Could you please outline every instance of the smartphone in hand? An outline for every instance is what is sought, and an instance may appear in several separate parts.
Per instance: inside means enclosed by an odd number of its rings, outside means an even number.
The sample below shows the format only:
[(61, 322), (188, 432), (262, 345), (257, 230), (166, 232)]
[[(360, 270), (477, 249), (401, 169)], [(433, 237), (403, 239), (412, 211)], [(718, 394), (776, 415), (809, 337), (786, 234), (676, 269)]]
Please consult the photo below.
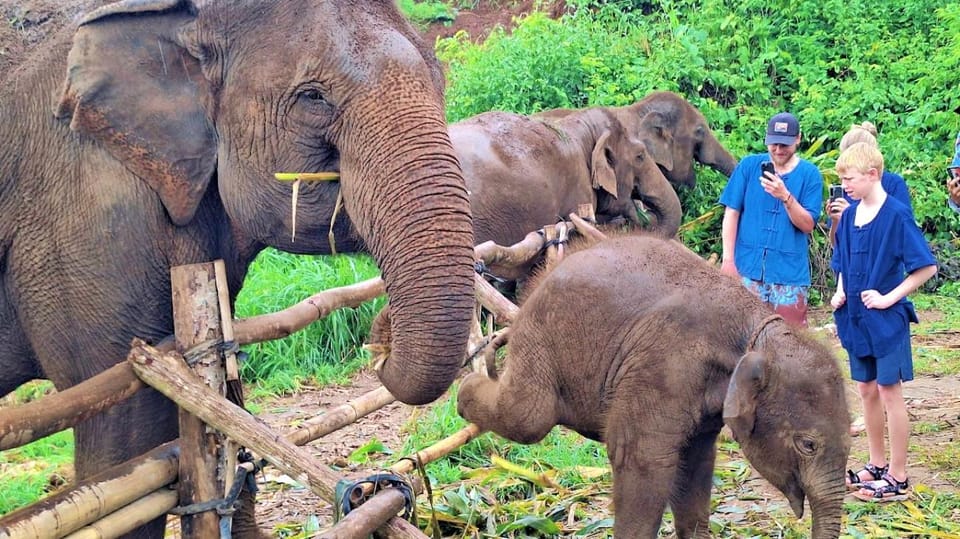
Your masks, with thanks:
[(764, 161), (761, 165), (761, 172), (764, 173), (768, 172), (772, 174), (775, 174), (775, 168), (773, 163), (769, 161)]
[(844, 192), (842, 186), (838, 185), (831, 185), (829, 188), (829, 200), (832, 201), (839, 198), (843, 198)]

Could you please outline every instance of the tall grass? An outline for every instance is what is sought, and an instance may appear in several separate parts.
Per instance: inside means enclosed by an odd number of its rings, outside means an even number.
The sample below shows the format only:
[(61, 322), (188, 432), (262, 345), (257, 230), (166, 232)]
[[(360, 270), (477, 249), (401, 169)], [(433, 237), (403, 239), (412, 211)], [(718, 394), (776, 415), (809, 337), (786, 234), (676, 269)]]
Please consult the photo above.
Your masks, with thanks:
[[(372, 319), (385, 303), (385, 298), (376, 298), (356, 308), (344, 308), (283, 339), (255, 344), (243, 347), (249, 358), (242, 364), (241, 373), (244, 380), (253, 383), (266, 392), (287, 392), (295, 390), (305, 381), (321, 384), (345, 382), (351, 374), (364, 365), (369, 356), (360, 348), (368, 334)], [(371, 257), (364, 255), (310, 256), (295, 256), (268, 248), (257, 257), (237, 298), (235, 315), (240, 318), (278, 311), (323, 290), (347, 285), (376, 276), (380, 273)]]

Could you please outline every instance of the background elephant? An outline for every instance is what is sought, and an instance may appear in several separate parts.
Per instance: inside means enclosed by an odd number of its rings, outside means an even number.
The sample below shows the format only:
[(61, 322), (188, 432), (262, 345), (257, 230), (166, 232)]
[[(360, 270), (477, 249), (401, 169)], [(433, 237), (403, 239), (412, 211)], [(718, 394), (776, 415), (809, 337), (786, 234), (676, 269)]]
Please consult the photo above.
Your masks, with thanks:
[(642, 201), (651, 216), (650, 230), (668, 237), (675, 235), (683, 215), (678, 197), (641, 142), (627, 135), (612, 113), (602, 107), (576, 111), (558, 119), (542, 119), (504, 112), (484, 113), (449, 126), (451, 141), (462, 165), (472, 208), (475, 240), (478, 244), (490, 240), (508, 246), (520, 241), (530, 232), (557, 221), (576, 211), (579, 204), (594, 204), (598, 223), (620, 220), (640, 224), (634, 199)]
[(459, 392), (458, 410), (465, 419), (520, 443), (536, 443), (559, 423), (606, 444), (613, 472), (616, 538), (656, 538), (665, 507), (670, 503), (678, 537), (709, 537), (710, 494), (718, 434), (725, 421), (753, 466), (787, 497), (796, 515), (802, 516), (806, 497), (813, 512), (813, 539), (837, 538), (840, 530), (845, 466), (850, 446), (844, 384), (836, 359), (826, 346), (772, 314), (754, 295), (675, 241), (642, 236), (612, 238), (566, 257), (536, 285), (512, 326), (504, 370), (497, 381), (475, 373), (466, 377)]
[[(330, 253), (327, 235), (337, 196), (338, 183), (316, 182), (300, 191), (296, 241), (292, 241), (290, 186), (273, 180), (274, 171), (339, 171), (346, 212), (335, 221), (337, 252), (368, 249), (379, 263), (393, 309), (393, 322), (403, 326), (379, 375), (397, 399), (414, 404), (429, 402), (444, 392), (458, 371), (464, 354), (474, 300), (472, 235), (469, 202), (444, 119), (443, 75), (432, 51), (389, 0), (354, 2), (344, 0), (218, 1), (132, 0), (103, 7), (81, 19), (73, 37), (65, 33), (3, 82), (0, 99), (0, 396), (33, 378), (48, 378), (63, 390), (125, 359), (133, 336), (156, 342), (172, 333), (170, 266), (225, 259), (231, 293), (238, 293), (250, 262), (266, 245), (297, 253)], [(154, 391), (145, 392), (76, 428), (76, 477), (85, 477), (177, 436), (175, 406)], [(153, 522), (147, 535), (161, 536), (163, 522)]]
[[(729, 177), (737, 163), (737, 159), (718, 141), (701, 112), (684, 98), (674, 92), (655, 91), (632, 105), (609, 108), (631, 136), (637, 137), (646, 145), (648, 152), (659, 165), (670, 182), (676, 186), (694, 187), (696, 180), (694, 162), (705, 165)], [(574, 113), (576, 109), (555, 109), (538, 113), (535, 117), (559, 118)]]

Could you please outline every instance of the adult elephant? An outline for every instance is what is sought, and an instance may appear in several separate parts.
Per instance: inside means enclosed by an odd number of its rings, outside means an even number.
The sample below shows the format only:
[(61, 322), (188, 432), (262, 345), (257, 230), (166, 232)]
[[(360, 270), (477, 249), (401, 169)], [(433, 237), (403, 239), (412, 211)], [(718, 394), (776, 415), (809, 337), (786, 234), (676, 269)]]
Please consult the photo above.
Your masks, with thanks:
[(585, 203), (593, 204), (598, 222), (640, 222), (634, 200), (642, 201), (651, 216), (650, 230), (670, 238), (678, 231), (682, 215), (679, 198), (641, 142), (628, 135), (610, 110), (590, 107), (556, 119), (535, 118), (506, 112), (489, 112), (449, 125), (451, 141), (462, 165), (472, 208), (475, 239), (478, 243), (490, 240), (502, 245), (511, 245), (521, 240), (530, 232), (563, 218)]
[[(268, 245), (293, 253), (329, 253), (328, 232), (338, 194), (336, 183), (305, 184), (300, 193), (295, 242), (291, 216), (291, 188), (272, 179), (275, 171), (339, 171), (345, 210), (336, 216), (336, 250), (342, 252), (364, 248), (378, 261), (393, 308), (393, 322), (402, 326), (379, 373), (384, 385), (401, 401), (418, 405), (438, 398), (455, 377), (464, 354), (474, 300), (472, 236), (469, 203), (444, 120), (443, 75), (433, 53), (389, 0), (358, 2), (339, 0), (238, 1), (130, 0), (102, 7), (83, 18), (73, 34), (57, 39), (4, 82), (0, 102), (0, 396), (33, 378), (49, 378), (59, 390), (74, 385), (124, 359), (133, 336), (158, 341), (173, 332), (169, 267), (224, 258), (231, 292), (237, 294), (251, 260)], [(175, 406), (154, 391), (145, 392), (76, 428), (76, 473), (82, 479), (177, 436)], [(160, 537), (163, 523), (153, 522), (145, 534)]]
[[(638, 137), (646, 146), (649, 153), (661, 168), (672, 185), (694, 187), (696, 180), (694, 163), (700, 163), (729, 176), (737, 165), (737, 160), (718, 140), (701, 112), (688, 101), (676, 93), (665, 91), (657, 91), (649, 94), (641, 100), (631, 105), (609, 108), (632, 136)], [(540, 117), (561, 117), (574, 113), (577, 109), (553, 109), (534, 115)]]
[(606, 444), (613, 472), (614, 532), (618, 539), (656, 538), (666, 505), (671, 507), (678, 538), (709, 537), (710, 496), (718, 433), (726, 422), (751, 464), (785, 495), (798, 518), (807, 499), (813, 514), (812, 539), (835, 539), (839, 535), (845, 486), (842, 478), (850, 447), (844, 381), (830, 348), (770, 312), (757, 297), (677, 242), (644, 236), (616, 237), (567, 256), (535, 286), (513, 323), (503, 373), (495, 380), (474, 372), (462, 382), (457, 405), (462, 417), (519, 443), (536, 443), (559, 423)]

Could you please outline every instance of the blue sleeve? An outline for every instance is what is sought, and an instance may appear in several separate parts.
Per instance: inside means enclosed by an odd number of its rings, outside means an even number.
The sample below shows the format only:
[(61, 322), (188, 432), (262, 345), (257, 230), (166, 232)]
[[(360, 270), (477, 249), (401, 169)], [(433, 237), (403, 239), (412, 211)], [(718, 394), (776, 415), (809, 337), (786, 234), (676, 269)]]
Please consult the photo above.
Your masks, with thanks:
[(808, 211), (815, 224), (819, 219), (822, 211), (823, 203), (823, 188), (824, 188), (822, 175), (817, 167), (811, 163), (803, 161), (807, 165), (804, 171), (804, 178), (800, 194), (797, 198), (800, 203)]
[(902, 215), (900, 227), (902, 235), (903, 254), (902, 254), (905, 271), (909, 274), (921, 268), (938, 264), (930, 249), (927, 241), (922, 232), (913, 219), (912, 215)]
[(834, 273), (838, 275), (842, 273), (841, 260), (841, 252), (845, 247), (845, 236), (846, 216), (852, 212), (844, 211), (838, 223), (837, 229), (835, 233), (835, 244), (832, 252), (830, 266)]
[(757, 178), (759, 175), (759, 165), (757, 159), (758, 156), (747, 156), (739, 162), (730, 177), (720, 196), (719, 203), (725, 206), (742, 212), (748, 178), (750, 171), (755, 169)]

